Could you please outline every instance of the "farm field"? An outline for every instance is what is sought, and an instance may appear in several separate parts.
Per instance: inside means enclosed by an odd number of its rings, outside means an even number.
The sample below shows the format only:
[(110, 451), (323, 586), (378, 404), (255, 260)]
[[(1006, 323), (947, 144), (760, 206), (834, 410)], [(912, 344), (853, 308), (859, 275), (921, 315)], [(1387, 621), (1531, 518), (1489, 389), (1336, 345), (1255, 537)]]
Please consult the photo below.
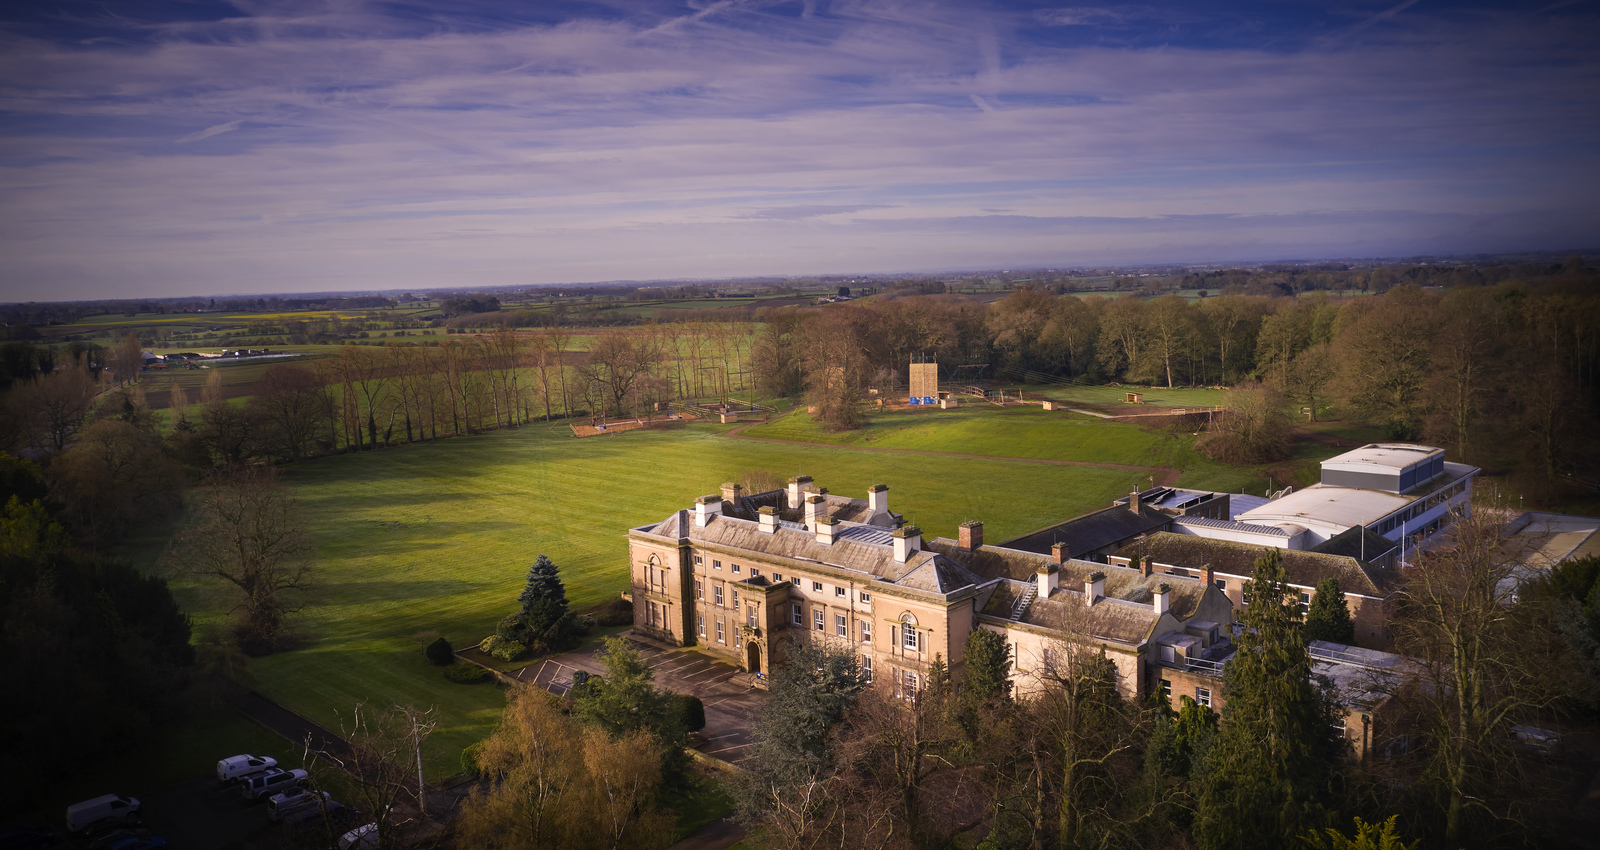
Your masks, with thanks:
[[(1159, 407), (1203, 407), (1226, 406), (1229, 391), (1207, 388), (1184, 388), (1087, 386), (1051, 387), (1036, 391), (1025, 385), (1022, 389), (1025, 396), (1035, 397), (1042, 396), (1055, 400), (1093, 406), (1113, 415), (1131, 415), (1145, 412), (1140, 408)], [(1144, 401), (1143, 405), (1125, 403), (1126, 392), (1141, 392)]]
[[(513, 608), (528, 566), (542, 551), (560, 564), (572, 603), (580, 610), (611, 597), (627, 586), (625, 529), (660, 519), (746, 470), (765, 469), (782, 478), (804, 471), (836, 493), (864, 495), (872, 483), (891, 486), (891, 506), (935, 536), (953, 536), (960, 521), (982, 517), (1000, 540), (1107, 503), (1143, 478), (1135, 471), (1098, 468), (1065, 469), (1011, 460), (903, 457), (858, 451), (726, 438), (727, 427), (707, 426), (575, 440), (565, 426), (528, 428), (322, 459), (285, 468), (286, 477), (298, 494), (316, 547), (321, 586), (295, 623), (304, 635), (304, 647), (255, 661), (260, 692), (333, 729), (358, 701), (440, 706), (443, 723), (424, 752), (431, 775), (456, 773), (461, 749), (489, 734), (504, 700), (496, 687), (454, 685), (426, 663), (412, 635), (435, 628), (459, 647), (477, 641)], [(176, 595), (200, 626), (225, 619), (231, 602), (180, 576), (172, 581)], [(142, 560), (151, 567), (158, 553), (147, 549)]]

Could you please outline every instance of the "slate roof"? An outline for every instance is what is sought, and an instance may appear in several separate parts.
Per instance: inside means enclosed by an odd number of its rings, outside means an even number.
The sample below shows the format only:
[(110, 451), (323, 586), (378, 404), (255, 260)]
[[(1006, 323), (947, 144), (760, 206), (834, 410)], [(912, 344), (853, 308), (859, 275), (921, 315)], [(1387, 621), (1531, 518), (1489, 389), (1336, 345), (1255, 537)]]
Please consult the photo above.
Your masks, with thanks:
[(861, 573), (908, 587), (942, 593), (947, 593), (981, 583), (980, 579), (958, 564), (927, 548), (914, 553), (902, 564), (893, 560), (893, 546), (852, 538), (843, 527), (832, 545), (817, 542), (815, 533), (783, 524), (773, 533), (762, 533), (757, 522), (728, 516), (717, 516), (705, 527), (697, 527), (688, 511), (679, 511), (660, 523), (636, 530), (670, 538), (687, 537), (692, 541), (712, 544), (773, 556), (811, 562)]
[(1179, 517), (1174, 522), (1179, 525), (1189, 525), (1208, 528), (1229, 530), (1273, 536), (1290, 537), (1292, 533), (1288, 529), (1275, 526), (1261, 525), (1229, 520), (1220, 520), (1203, 517)]
[[(1249, 544), (1157, 531), (1138, 543), (1129, 544), (1111, 555), (1131, 559), (1149, 555), (1159, 564), (1200, 570), (1209, 563), (1217, 573), (1252, 576), (1255, 560), (1266, 548)], [(1280, 550), (1291, 584), (1313, 588), (1324, 578), (1330, 576), (1338, 579), (1342, 591), (1377, 597), (1386, 596), (1398, 587), (1399, 577), (1393, 570), (1362, 562), (1354, 557), (1295, 550)]]
[[(1195, 614), (1207, 586), (1198, 580), (1162, 575), (1143, 576), (1138, 569), (1071, 559), (1058, 567), (1058, 589), (1047, 598), (1035, 598), (1021, 618), (1021, 622), (1056, 630), (1064, 630), (1136, 645), (1147, 639), (1158, 618), (1151, 605), (1156, 587), (1165, 583), (1169, 588), (1169, 611), (1181, 621)], [(1031, 584), (1036, 585), (1038, 568), (1055, 563), (1050, 557), (994, 546), (983, 546), (976, 550), (963, 550), (957, 541), (941, 537), (925, 545), (987, 580), (1002, 579), (983, 613), (1008, 618), (1012, 606)], [(1089, 576), (1097, 571), (1105, 575), (1103, 596), (1097, 604), (1084, 609), (1083, 597)]]
[(1054, 543), (1065, 542), (1069, 547), (1069, 554), (1091, 552), (1151, 532), (1169, 527), (1175, 517), (1151, 507), (1142, 506), (1140, 512), (1134, 513), (1124, 505), (1105, 508), (1001, 543), (1006, 548), (1049, 554)]
[(1393, 559), (1384, 557), (1398, 550), (1399, 545), (1366, 526), (1355, 526), (1332, 537), (1307, 551), (1332, 555), (1349, 557), (1373, 563), (1388, 563)]

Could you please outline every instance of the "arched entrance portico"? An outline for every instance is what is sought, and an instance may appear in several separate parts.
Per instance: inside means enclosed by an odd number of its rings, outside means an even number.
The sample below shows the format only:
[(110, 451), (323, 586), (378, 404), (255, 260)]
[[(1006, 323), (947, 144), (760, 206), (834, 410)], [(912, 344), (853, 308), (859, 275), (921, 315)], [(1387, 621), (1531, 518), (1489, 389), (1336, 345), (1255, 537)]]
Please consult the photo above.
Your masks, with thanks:
[(761, 665), (761, 651), (759, 643), (752, 641), (747, 646), (747, 672), (757, 674), (762, 672)]

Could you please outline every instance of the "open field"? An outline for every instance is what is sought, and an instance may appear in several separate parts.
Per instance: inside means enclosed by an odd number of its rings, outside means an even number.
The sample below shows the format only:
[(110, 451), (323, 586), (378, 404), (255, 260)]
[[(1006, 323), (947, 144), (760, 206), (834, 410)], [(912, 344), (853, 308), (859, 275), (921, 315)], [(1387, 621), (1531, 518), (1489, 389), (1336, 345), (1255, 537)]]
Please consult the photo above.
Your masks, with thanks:
[[(560, 563), (573, 605), (584, 609), (627, 587), (625, 528), (655, 521), (748, 469), (766, 469), (783, 478), (804, 471), (837, 493), (860, 494), (879, 481), (891, 485), (891, 506), (934, 535), (953, 536), (960, 521), (982, 517), (999, 540), (1099, 506), (1143, 480), (1136, 471), (1098, 468), (1067, 469), (1009, 460), (911, 457), (728, 438), (720, 426), (629, 433), (601, 439), (573, 440), (566, 428), (534, 427), (318, 460), (286, 468), (316, 541), (321, 587), (296, 623), (306, 639), (301, 649), (256, 660), (260, 692), (333, 729), (357, 701), (440, 706), (443, 722), (425, 752), (430, 774), (443, 775), (458, 771), (460, 749), (488, 734), (504, 701), (497, 688), (451, 684), (425, 662), (412, 634), (436, 628), (458, 646), (480, 639), (513, 607), (528, 566), (541, 551)], [(199, 624), (224, 619), (231, 603), (188, 579), (176, 578), (173, 589)], [(152, 567), (156, 553), (147, 549), (141, 560)]]
[[(1140, 408), (1155, 407), (1171, 407), (1186, 408), (1226, 406), (1229, 391), (1207, 388), (1175, 388), (1126, 386), (1122, 387), (1097, 386), (1050, 387), (1037, 390), (1024, 386), (1022, 390), (1026, 397), (1042, 396), (1055, 400), (1093, 406), (1113, 415), (1130, 415), (1145, 412)], [(1126, 392), (1142, 393), (1144, 405), (1125, 403)]]

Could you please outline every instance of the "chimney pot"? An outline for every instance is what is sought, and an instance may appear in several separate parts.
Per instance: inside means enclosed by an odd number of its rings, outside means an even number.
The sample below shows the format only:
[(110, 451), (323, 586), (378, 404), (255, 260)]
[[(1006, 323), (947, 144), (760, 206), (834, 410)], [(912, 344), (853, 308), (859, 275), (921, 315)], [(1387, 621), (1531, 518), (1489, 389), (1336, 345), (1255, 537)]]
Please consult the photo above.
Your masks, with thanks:
[(1056, 564), (1045, 564), (1040, 567), (1037, 573), (1037, 593), (1039, 598), (1047, 599), (1059, 585), (1060, 571)]
[(815, 534), (817, 542), (822, 544), (831, 546), (834, 542), (839, 521), (836, 517), (828, 516), (818, 517)]
[(805, 497), (804, 504), (804, 522), (808, 529), (815, 531), (817, 517), (822, 513), (825, 500), (822, 495), (813, 493)]
[(778, 513), (775, 508), (768, 506), (762, 506), (758, 511), (759, 530), (763, 533), (771, 534), (775, 532), (778, 526)]
[(1099, 598), (1104, 597), (1104, 590), (1105, 574), (1097, 570), (1090, 574), (1085, 582), (1085, 606), (1093, 606)]
[(1165, 613), (1170, 609), (1170, 595), (1171, 589), (1168, 584), (1164, 583), (1156, 588), (1153, 601), (1153, 610), (1158, 615)]
[(907, 525), (896, 529), (892, 532), (894, 552), (894, 560), (898, 563), (906, 563), (911, 556), (921, 549), (921, 529), (913, 525)]
[(960, 548), (969, 551), (973, 551), (983, 546), (983, 523), (979, 521), (970, 521), (960, 524), (958, 536)]
[(871, 486), (868, 493), (869, 517), (888, 515), (887, 497), (888, 487), (882, 483)]

